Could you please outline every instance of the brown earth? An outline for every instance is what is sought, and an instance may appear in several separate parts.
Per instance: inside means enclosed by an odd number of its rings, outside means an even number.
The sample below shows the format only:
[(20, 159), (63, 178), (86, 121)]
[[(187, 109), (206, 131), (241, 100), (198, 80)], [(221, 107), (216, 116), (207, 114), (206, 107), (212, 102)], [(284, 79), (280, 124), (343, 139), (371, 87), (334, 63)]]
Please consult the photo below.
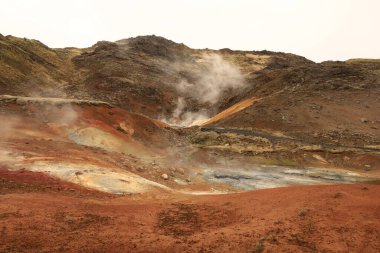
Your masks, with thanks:
[[(157, 36), (143, 36), (112, 42), (101, 41), (89, 48), (51, 49), (37, 40), (0, 35), (0, 252), (290, 252), (380, 252), (380, 188), (378, 183), (380, 176), (380, 64), (379, 60), (359, 59), (342, 62), (315, 63), (297, 55), (264, 51), (245, 51), (194, 49)], [(237, 174), (241, 168), (253, 169), (262, 165), (305, 171), (319, 168), (337, 173), (342, 171), (365, 177), (358, 184), (301, 186), (243, 192), (232, 184), (206, 180), (203, 168), (232, 169)], [(186, 113), (195, 114), (202, 112), (211, 118), (201, 118), (202, 127), (174, 127), (156, 119), (184, 120)], [(229, 77), (229, 72), (237, 86), (228, 84), (215, 95), (212, 89)], [(209, 83), (215, 84), (201, 94), (196, 92)], [(181, 98), (187, 103), (179, 109)], [(232, 174), (232, 181), (242, 179)], [(312, 179), (324, 176), (319, 174)]]
[(118, 196), (92, 191), (47, 177), (43, 174), (24, 171), (8, 172), (3, 167), (0, 171), (0, 226), (1, 230), (0, 251), (5, 252), (99, 252), (295, 252), (379, 252), (380, 220), (380, 187), (376, 185), (354, 185), (310, 186), (281, 188), (228, 195), (193, 197), (178, 195), (152, 195)]
[[(261, 51), (245, 51), (193, 49), (158, 36), (143, 36), (112, 42), (99, 42), (89, 48), (81, 49), (74, 48), (52, 49), (38, 41), (7, 36), (0, 36), (0, 94), (86, 99), (104, 101), (132, 112), (143, 114), (155, 118), (170, 118), (177, 105), (179, 96), (186, 99), (186, 111), (193, 112), (205, 109), (210, 116), (215, 115), (245, 99), (257, 97), (260, 101), (237, 113), (212, 124), (216, 126), (240, 128), (251, 128), (267, 131), (280, 131), (296, 137), (332, 142), (353, 143), (371, 145), (379, 145), (380, 127), (379, 116), (377, 112), (380, 107), (380, 62), (376, 60), (357, 59), (344, 62), (332, 62), (314, 63), (302, 57), (290, 54)], [(220, 97), (215, 103), (199, 100), (204, 95), (194, 94), (195, 86), (210, 68), (209, 63), (203, 59), (205, 55), (219, 55), (224, 62), (234, 66), (239, 70), (243, 78), (244, 85), (234, 89), (230, 88), (221, 91)], [(179, 89), (181, 81), (191, 85), (185, 90)]]

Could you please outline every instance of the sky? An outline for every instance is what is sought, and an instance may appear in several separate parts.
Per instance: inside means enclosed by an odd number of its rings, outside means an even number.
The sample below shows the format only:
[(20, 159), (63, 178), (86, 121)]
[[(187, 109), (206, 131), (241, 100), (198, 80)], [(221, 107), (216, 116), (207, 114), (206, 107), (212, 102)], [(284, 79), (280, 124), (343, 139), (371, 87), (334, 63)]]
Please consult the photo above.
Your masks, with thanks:
[(193, 48), (208, 48), (215, 49), (228, 48), (238, 50), (264, 50), (288, 52), (304, 56), (316, 62), (328, 60), (346, 60), (352, 58), (380, 58), (380, 0), (102, 0), (0, 0), (0, 34), (37, 39), (51, 47), (88, 47), (101, 40), (115, 41), (120, 39), (144, 35), (158, 35), (179, 43), (183, 43)]

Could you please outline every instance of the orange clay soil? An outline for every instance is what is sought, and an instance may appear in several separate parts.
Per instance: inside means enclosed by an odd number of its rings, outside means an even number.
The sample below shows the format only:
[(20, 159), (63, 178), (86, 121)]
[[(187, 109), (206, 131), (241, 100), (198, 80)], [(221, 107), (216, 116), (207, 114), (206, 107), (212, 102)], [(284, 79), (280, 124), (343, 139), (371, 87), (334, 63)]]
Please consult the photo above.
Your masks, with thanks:
[(252, 97), (253, 98), (246, 99), (239, 102), (217, 114), (201, 124), (203, 126), (216, 122), (222, 119), (230, 116), (240, 111), (245, 109), (250, 106), (256, 102), (260, 100), (260, 98)]
[(142, 195), (120, 196), (91, 191), (69, 183), (65, 183), (42, 174), (25, 171), (10, 171), (0, 168), (0, 252), (379, 252), (380, 246), (380, 185), (370, 185), (297, 186), (226, 195), (210, 196), (161, 195)]

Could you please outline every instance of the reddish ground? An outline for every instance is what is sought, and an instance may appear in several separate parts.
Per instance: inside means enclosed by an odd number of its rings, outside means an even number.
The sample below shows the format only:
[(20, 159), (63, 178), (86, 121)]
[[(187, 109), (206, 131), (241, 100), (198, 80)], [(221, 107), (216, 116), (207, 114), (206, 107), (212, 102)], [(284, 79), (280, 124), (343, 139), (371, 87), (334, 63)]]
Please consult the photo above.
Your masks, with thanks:
[[(9, 171), (5, 168), (0, 168), (0, 252), (380, 252), (380, 185), (349, 185), (292, 187), (216, 196), (196, 196), (162, 193), (122, 196), (98, 192), (52, 178), (42, 173), (36, 173), (25, 170)], [(160, 177), (162, 173), (170, 173), (169, 169), (148, 163), (133, 156), (116, 152), (109, 152), (96, 147), (83, 146), (70, 141), (56, 122), (61, 109), (51, 108), (43, 115), (39, 116), (39, 107), (32, 104), (28, 110), (13, 105), (5, 110), (21, 117), (10, 124), (8, 133), (1, 142), (3, 149), (12, 153), (21, 154), (32, 162), (36, 160), (57, 160), (88, 163), (113, 168), (115, 163), (119, 168), (134, 172), (154, 181), (172, 185)], [(142, 116), (132, 116), (120, 109), (97, 106), (91, 107), (83, 106), (71, 106), (68, 115), (74, 111), (80, 114), (78, 125), (97, 127), (118, 137), (127, 143), (138, 142), (149, 150), (155, 150), (167, 145), (166, 134), (172, 134), (161, 125)], [(336, 159), (336, 165), (345, 165), (350, 162), (363, 170), (363, 163), (368, 173), (378, 173), (378, 154), (347, 155), (343, 154)], [(176, 173), (172, 175), (185, 181), (186, 173)], [(13, 118), (4, 116), (3, 122)], [(33, 118), (33, 111), (38, 115)]]
[(347, 185), (290, 187), (219, 196), (150, 195), (118, 196), (91, 191), (72, 184), (62, 182), (42, 174), (24, 171), (11, 172), (0, 168), (0, 252), (380, 252), (380, 185)]

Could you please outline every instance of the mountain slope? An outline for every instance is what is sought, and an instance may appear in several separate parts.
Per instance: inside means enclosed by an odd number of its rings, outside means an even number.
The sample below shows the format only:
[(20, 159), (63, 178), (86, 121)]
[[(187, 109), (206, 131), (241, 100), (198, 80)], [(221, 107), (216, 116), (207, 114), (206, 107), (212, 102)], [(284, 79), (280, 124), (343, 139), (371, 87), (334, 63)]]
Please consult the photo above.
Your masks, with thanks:
[(380, 108), (380, 64), (374, 61), (365, 63), (327, 62), (306, 67), (297, 67), (264, 74), (268, 79), (265, 84), (251, 90), (250, 94), (260, 97), (260, 101), (232, 115), (220, 119), (216, 122), (211, 122), (210, 126), (230, 128), (252, 128), (270, 131), (279, 131), (300, 139), (319, 140), (349, 145), (361, 145), (365, 144), (380, 145), (380, 118), (378, 112)]
[[(102, 100), (122, 107), (129, 110), (155, 117), (164, 116), (170, 116), (174, 110), (179, 97), (184, 97), (190, 110), (198, 111), (202, 106), (212, 113), (218, 112), (220, 108), (226, 107), (225, 102), (240, 94), (242, 89), (249, 86), (233, 83), (237, 81), (242, 83), (248, 80), (258, 71), (267, 68), (275, 69), (312, 63), (302, 57), (289, 54), (266, 52), (247, 52), (233, 51), (226, 49), (217, 51), (211, 50), (196, 50), (160, 37), (152, 36), (144, 36), (122, 40), (115, 42), (99, 42), (90, 48), (80, 49), (73, 48), (57, 49), (50, 49), (38, 41), (7, 36), (0, 36), (0, 55), (1, 83), (0, 90), (1, 94), (51, 96)], [(221, 75), (217, 68), (227, 69), (236, 67), (234, 79), (224, 87), (219, 87), (215, 101), (208, 101), (199, 97), (206, 97), (212, 88), (203, 90), (203, 94), (187, 91), (178, 87), (186, 83), (190, 89), (198, 89), (207, 81), (221, 81), (213, 80), (215, 75)], [(236, 84), (240, 90), (233, 89)], [(227, 74), (223, 78), (231, 79)]]
[(158, 36), (143, 36), (111, 42), (101, 41), (89, 48), (80, 49), (74, 48), (52, 49), (35, 40), (23, 39), (10, 36), (0, 36), (0, 94), (72, 98), (104, 101), (120, 107), (129, 111), (142, 114), (174, 124), (185, 126), (204, 121), (246, 99), (257, 97), (260, 101), (228, 117), (221, 117), (211, 125), (220, 127), (251, 128), (285, 132), (298, 138), (321, 138), (327, 141), (340, 141), (344, 143), (365, 143), (379, 146), (379, 117), (376, 109), (380, 107), (380, 62), (373, 60), (353, 60), (345, 62), (325, 62), (318, 64), (297, 55), (264, 51), (245, 51), (193, 49)]

